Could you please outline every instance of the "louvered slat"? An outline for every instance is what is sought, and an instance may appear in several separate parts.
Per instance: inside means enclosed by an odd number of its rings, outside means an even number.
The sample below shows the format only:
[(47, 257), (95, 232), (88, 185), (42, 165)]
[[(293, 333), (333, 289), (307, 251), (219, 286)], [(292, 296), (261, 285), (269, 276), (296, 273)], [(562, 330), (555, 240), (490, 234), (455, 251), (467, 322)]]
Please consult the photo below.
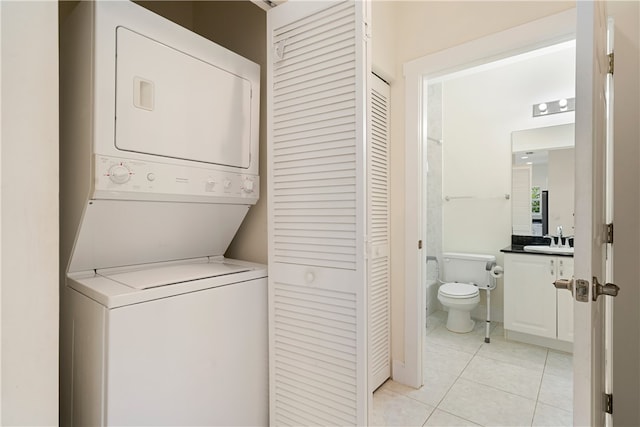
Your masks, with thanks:
[(276, 409), (292, 415), (297, 423), (306, 422), (313, 424), (334, 425), (347, 425), (356, 423), (353, 410), (356, 400), (356, 389), (354, 381), (354, 373), (356, 362), (356, 349), (354, 345), (356, 333), (356, 306), (353, 294), (275, 283), (275, 313), (275, 368), (279, 376), (275, 389)]
[[(332, 217), (339, 216), (348, 224), (355, 225), (355, 177), (356, 153), (352, 131), (347, 134), (335, 132), (336, 126), (355, 130), (355, 88), (350, 84), (355, 74), (354, 39), (354, 9), (347, 4), (340, 4), (323, 13), (328, 22), (321, 18), (305, 20), (275, 31), (274, 41), (286, 39), (285, 58), (274, 66), (274, 79), (273, 174), (275, 182), (273, 200), (275, 220), (273, 233), (275, 241), (285, 245), (293, 243), (292, 238), (297, 238), (296, 243), (307, 246), (303, 253), (275, 244), (275, 261), (338, 268), (355, 269), (355, 258), (336, 251), (326, 251), (331, 247), (351, 246), (351, 254), (355, 254), (355, 233), (345, 234), (341, 226), (331, 233), (331, 221), (321, 221), (324, 225), (321, 234), (308, 228), (284, 229), (279, 219), (286, 214), (290, 221), (300, 220), (313, 210), (315, 216)], [(333, 41), (328, 47), (327, 40)]]

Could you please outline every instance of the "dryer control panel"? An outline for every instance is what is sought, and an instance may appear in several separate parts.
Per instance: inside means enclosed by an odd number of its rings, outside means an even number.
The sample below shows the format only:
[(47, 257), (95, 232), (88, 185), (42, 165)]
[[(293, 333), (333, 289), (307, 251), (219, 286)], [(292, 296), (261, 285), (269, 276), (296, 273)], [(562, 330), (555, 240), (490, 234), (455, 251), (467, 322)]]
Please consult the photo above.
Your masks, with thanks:
[(226, 172), (206, 168), (186, 167), (177, 165), (106, 156), (94, 156), (95, 177), (93, 199), (185, 201), (220, 203), (255, 204), (259, 196), (259, 176)]

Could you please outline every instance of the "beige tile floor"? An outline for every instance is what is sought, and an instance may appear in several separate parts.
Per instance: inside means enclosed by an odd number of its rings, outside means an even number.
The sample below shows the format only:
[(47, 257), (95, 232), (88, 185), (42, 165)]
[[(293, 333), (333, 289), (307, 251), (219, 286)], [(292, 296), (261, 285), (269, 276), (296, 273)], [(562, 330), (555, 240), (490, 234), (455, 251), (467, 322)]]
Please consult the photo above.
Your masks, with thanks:
[(439, 311), (429, 316), (424, 345), (424, 386), (417, 390), (389, 380), (373, 394), (373, 426), (572, 426), (572, 355), (541, 347), (505, 340), (503, 326), (493, 324), (490, 344), (484, 343), (484, 322), (477, 322), (475, 330), (467, 334), (456, 334), (445, 329), (446, 313)]

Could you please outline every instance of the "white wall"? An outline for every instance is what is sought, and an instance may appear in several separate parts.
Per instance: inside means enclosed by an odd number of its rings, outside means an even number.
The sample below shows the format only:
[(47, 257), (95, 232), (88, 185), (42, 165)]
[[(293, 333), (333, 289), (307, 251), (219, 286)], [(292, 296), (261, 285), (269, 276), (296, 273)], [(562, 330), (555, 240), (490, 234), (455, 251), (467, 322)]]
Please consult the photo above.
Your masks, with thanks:
[[(518, 130), (542, 127), (574, 122), (574, 112), (532, 118), (532, 104), (575, 96), (575, 48), (571, 45), (557, 51), (488, 69), (443, 81), (443, 195), (452, 197), (451, 201), (443, 202), (443, 251), (494, 254), (501, 265), (504, 255), (499, 251), (511, 243), (511, 201), (503, 196), (511, 193), (511, 178), (512, 158), (511, 133)], [(499, 279), (498, 288), (492, 294), (492, 320), (503, 321), (503, 284)], [(485, 318), (486, 308), (482, 302), (473, 317)], [(463, 196), (471, 199), (452, 199)]]
[(1, 212), (1, 255), (0, 291), (2, 296), (0, 313), (1, 361), (1, 408), (0, 425), (56, 425), (58, 421), (58, 49), (57, 2), (0, 2), (2, 75), (1, 118)]

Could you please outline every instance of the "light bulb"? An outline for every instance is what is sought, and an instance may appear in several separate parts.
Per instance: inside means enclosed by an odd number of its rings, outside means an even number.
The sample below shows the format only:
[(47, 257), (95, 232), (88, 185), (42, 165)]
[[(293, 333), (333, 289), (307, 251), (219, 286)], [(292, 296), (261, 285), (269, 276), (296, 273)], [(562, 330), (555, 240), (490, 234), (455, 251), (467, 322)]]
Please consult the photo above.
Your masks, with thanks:
[(567, 99), (560, 99), (558, 102), (559, 107), (562, 109), (568, 108), (567, 107), (568, 103)]
[(545, 103), (541, 103), (538, 105), (538, 109), (542, 112), (546, 112), (547, 108), (547, 104)]

